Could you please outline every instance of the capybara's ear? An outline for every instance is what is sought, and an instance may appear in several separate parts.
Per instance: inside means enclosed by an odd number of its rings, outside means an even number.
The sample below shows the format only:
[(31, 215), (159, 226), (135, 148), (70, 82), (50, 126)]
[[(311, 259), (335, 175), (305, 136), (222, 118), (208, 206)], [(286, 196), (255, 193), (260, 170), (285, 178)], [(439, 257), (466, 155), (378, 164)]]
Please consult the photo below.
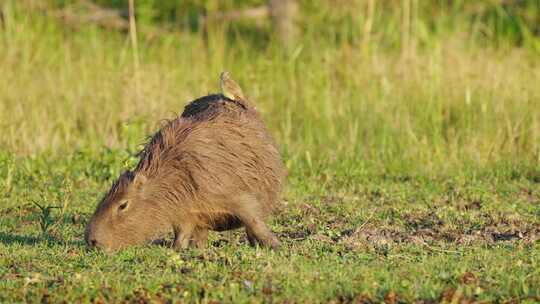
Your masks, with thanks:
[(140, 189), (143, 187), (147, 180), (147, 177), (141, 173), (136, 173), (134, 177), (133, 182), (132, 184), (135, 189)]

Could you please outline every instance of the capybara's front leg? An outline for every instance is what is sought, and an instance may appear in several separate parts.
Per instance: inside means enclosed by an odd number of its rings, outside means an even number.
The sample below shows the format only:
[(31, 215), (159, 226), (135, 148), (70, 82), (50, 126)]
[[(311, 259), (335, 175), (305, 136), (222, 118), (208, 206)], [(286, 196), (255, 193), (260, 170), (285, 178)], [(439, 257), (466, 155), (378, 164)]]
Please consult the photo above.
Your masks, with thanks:
[(246, 231), (247, 239), (250, 245), (254, 247), (257, 245), (257, 240), (254, 234), (250, 229), (246, 227)]
[(191, 242), (194, 246), (200, 249), (202, 249), (206, 247), (208, 240), (208, 229), (199, 227), (194, 229)]
[(178, 250), (179, 249), (184, 249), (188, 248), (194, 229), (195, 228), (191, 225), (182, 225), (184, 226), (176, 227), (174, 229), (174, 239), (173, 248)]

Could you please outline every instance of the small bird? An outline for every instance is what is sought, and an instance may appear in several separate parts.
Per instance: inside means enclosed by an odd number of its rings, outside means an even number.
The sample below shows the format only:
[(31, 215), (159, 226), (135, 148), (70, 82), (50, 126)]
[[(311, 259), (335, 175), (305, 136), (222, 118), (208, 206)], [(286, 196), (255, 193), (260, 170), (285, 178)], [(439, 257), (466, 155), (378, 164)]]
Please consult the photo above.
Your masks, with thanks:
[(235, 81), (231, 79), (229, 73), (225, 71), (221, 73), (220, 78), (220, 85), (222, 93), (226, 98), (237, 101), (246, 101), (246, 99), (240, 87)]

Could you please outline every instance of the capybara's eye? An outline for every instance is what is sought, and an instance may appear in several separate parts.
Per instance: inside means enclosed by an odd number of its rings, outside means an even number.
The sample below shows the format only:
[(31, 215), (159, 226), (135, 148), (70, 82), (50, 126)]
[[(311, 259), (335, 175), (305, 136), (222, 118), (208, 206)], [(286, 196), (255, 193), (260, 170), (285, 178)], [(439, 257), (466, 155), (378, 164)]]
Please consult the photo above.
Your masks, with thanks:
[(119, 211), (122, 211), (126, 209), (128, 205), (128, 204), (127, 200), (126, 202), (122, 203), (118, 208)]

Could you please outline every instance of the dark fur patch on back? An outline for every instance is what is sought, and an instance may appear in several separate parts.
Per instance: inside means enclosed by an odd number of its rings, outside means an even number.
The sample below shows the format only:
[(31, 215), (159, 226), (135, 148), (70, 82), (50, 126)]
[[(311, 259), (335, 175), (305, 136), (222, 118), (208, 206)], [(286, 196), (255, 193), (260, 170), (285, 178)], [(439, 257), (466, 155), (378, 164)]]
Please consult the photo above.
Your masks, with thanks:
[(186, 118), (198, 116), (205, 112), (210, 112), (212, 113), (218, 110), (220, 103), (230, 102), (235, 104), (245, 109), (247, 109), (245, 105), (234, 100), (228, 98), (221, 94), (212, 94), (197, 99), (193, 101), (186, 105), (182, 114), (181, 117)]

